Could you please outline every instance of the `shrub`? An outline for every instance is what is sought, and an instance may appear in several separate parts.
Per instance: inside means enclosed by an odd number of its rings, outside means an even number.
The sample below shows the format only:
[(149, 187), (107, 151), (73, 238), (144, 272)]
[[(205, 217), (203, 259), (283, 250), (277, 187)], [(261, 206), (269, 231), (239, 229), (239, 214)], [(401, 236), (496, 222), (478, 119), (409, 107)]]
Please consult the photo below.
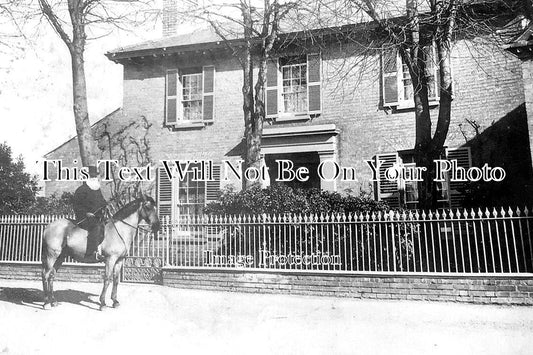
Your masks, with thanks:
[(73, 214), (72, 204), (72, 200), (73, 194), (68, 192), (64, 192), (60, 197), (54, 194), (50, 196), (46, 197), (37, 197), (34, 203), (27, 208), (23, 213), (28, 214), (39, 214), (60, 215), (64, 215)]
[(204, 212), (208, 214), (221, 215), (264, 214), (302, 214), (347, 213), (373, 211), (389, 211), (388, 205), (384, 202), (374, 200), (364, 193), (360, 196), (342, 195), (336, 192), (329, 192), (316, 189), (294, 189), (281, 184), (275, 184), (265, 189), (253, 188), (245, 191), (235, 192), (232, 188), (224, 190), (219, 201), (207, 205)]

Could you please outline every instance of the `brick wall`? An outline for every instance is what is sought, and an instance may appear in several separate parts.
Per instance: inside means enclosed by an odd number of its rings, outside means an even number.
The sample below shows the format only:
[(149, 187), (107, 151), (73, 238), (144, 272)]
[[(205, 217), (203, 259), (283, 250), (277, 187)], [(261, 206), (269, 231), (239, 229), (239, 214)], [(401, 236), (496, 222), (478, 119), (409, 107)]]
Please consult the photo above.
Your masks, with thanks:
[(163, 284), (172, 287), (257, 293), (276, 293), (327, 296), (373, 299), (414, 300), (464, 302), (484, 304), (492, 304), (533, 305), (533, 277), (511, 277), (507, 278), (487, 277), (447, 277), (425, 276), (360, 276), (338, 275), (308, 275), (231, 271), (193, 271), (169, 269), (163, 269)]
[[(484, 304), (533, 305), (533, 277), (453, 277), (385, 275), (373, 276), (345, 275), (310, 275), (266, 272), (195, 270), (180, 270), (163, 268), (163, 285), (171, 287), (256, 293), (273, 293), (377, 299), (441, 301), (464, 302)], [(103, 279), (104, 266), (84, 266), (64, 265), (56, 275), (56, 281), (92, 282), (101, 283)], [(29, 280), (41, 280), (41, 268), (39, 264), (0, 263), (0, 279)]]
[[(533, 83), (533, 59), (524, 59), (522, 62), (522, 68), (525, 98), (526, 103), (525, 103), (527, 114), (527, 127), (529, 133), (530, 131), (529, 138), (530, 148), (533, 147)], [(533, 161), (533, 150), (530, 149), (531, 158)]]
[(178, 18), (177, 14), (178, 10), (178, 0), (163, 0), (162, 24), (163, 24), (163, 36), (169, 36), (176, 35), (176, 30), (178, 22)]
[[(103, 277), (104, 267), (99, 265), (82, 265), (78, 266), (70, 265), (63, 265), (55, 277), (55, 280), (60, 281), (92, 282), (103, 283)], [(41, 264), (26, 264), (2, 262), (0, 265), (0, 279), (29, 280), (41, 280)]]

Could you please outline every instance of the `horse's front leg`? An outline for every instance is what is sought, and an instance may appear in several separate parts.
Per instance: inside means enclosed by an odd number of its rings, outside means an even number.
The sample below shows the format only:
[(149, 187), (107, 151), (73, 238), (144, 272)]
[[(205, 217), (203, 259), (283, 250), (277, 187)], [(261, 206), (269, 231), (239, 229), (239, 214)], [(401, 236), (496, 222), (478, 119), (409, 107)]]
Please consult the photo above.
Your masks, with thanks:
[(107, 291), (109, 285), (112, 280), (114, 267), (118, 258), (111, 256), (106, 260), (105, 265), (105, 270), (104, 283), (101, 295), (100, 296), (100, 310), (104, 310), (106, 306), (105, 299)]
[(117, 261), (114, 267), (113, 278), (113, 285), (112, 289), (111, 298), (113, 301), (113, 307), (117, 309), (120, 305), (119, 301), (117, 299), (117, 289), (120, 279), (120, 275), (122, 268), (124, 260), (122, 257), (121, 259)]

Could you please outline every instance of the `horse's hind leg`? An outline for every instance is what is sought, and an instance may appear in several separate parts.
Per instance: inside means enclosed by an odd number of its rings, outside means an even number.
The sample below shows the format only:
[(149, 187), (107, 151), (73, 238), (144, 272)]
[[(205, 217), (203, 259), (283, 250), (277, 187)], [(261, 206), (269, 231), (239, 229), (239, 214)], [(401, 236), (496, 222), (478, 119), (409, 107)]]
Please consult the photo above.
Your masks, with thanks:
[(50, 299), (49, 294), (50, 296), (49, 285), (49, 279), (51, 271), (51, 267), (48, 266), (48, 262), (44, 260), (42, 270), (42, 278), (44, 297), (44, 303), (43, 308), (45, 309), (49, 309), (50, 307)]
[(117, 308), (121, 305), (117, 299), (117, 289), (120, 279), (120, 275), (122, 268), (124, 260), (122, 257), (121, 259), (117, 261), (114, 267), (113, 276), (113, 285), (112, 289), (111, 298), (113, 301), (113, 308)]
[(57, 306), (57, 302), (55, 299), (53, 287), (53, 283), (56, 271), (62, 263), (64, 259), (64, 254), (60, 252), (52, 250), (43, 250), (43, 263), (42, 274), (43, 290), (45, 295), (44, 304), (44, 309), (49, 309), (51, 305), (53, 307)]
[(49, 289), (51, 298), (50, 299), (52, 307), (57, 307), (58, 303), (55, 298), (54, 293), (53, 283), (55, 278), (55, 275), (61, 266), (65, 259), (66, 255), (65, 251), (62, 251), (62, 252), (56, 260), (53, 267), (53, 270), (50, 276)]
[(43, 260), (42, 275), (43, 289), (45, 298), (44, 301), (44, 309), (49, 309), (52, 302), (53, 296), (53, 291), (52, 281), (54, 270), (54, 264), (57, 258), (52, 254), (47, 252), (46, 255), (43, 252)]

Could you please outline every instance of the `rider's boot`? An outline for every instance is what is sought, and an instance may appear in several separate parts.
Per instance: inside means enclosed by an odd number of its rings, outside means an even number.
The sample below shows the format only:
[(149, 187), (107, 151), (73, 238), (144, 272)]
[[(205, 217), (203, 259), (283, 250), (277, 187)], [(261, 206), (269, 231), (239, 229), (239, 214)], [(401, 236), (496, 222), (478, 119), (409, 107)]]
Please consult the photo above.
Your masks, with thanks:
[(105, 257), (102, 252), (102, 248), (101, 244), (99, 244), (96, 251), (95, 251), (94, 255), (96, 260), (99, 261), (104, 261)]

